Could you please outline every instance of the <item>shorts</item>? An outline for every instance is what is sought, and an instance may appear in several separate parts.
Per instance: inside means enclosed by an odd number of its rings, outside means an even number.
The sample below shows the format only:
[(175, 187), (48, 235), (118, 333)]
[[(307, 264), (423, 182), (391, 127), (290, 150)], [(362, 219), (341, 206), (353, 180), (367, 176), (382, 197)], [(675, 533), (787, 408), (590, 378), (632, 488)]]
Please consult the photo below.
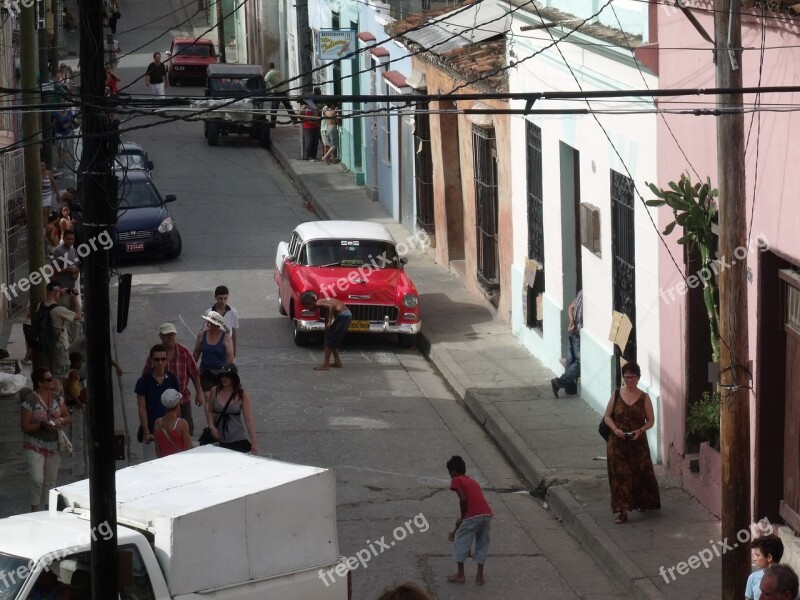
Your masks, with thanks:
[(327, 348), (337, 349), (340, 347), (347, 332), (352, 318), (350, 311), (340, 313), (336, 316), (325, 334), (324, 346)]
[(200, 376), (201, 383), (201, 387), (204, 392), (210, 391), (217, 383), (217, 377), (210, 371), (203, 371)]
[(330, 140), (327, 129), (321, 129), (321, 138), (322, 144), (326, 146), (330, 146)]

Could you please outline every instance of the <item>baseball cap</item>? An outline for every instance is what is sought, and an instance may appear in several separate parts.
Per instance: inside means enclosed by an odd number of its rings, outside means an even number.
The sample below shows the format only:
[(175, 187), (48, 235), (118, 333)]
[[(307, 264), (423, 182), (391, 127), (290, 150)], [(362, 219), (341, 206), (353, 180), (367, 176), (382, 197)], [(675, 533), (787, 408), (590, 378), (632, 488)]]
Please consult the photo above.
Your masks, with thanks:
[(167, 389), (162, 393), (161, 398), (162, 405), (167, 409), (171, 409), (178, 405), (182, 397), (181, 393), (174, 389)]
[(160, 325), (159, 330), (160, 334), (163, 335), (173, 334), (177, 334), (176, 326), (173, 323), (167, 322)]

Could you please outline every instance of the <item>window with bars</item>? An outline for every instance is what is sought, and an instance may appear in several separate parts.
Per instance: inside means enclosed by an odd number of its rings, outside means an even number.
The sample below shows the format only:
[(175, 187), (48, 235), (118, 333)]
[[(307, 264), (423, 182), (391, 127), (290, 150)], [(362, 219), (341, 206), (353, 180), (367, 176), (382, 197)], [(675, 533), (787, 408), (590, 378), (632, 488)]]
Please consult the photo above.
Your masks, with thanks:
[(635, 257), (634, 212), (634, 183), (629, 177), (611, 170), (611, 209), (612, 231), (612, 266), (613, 310), (627, 315), (633, 326), (628, 342), (621, 356), (627, 361), (636, 361), (637, 350), (636, 335)]
[(431, 236), (435, 235), (434, 201), (433, 184), (433, 173), (430, 131), (430, 121), (428, 111), (429, 102), (422, 102), (417, 104), (415, 115), (414, 144), (415, 168), (416, 214), (416, 226)]
[(541, 302), (545, 287), (544, 267), (545, 263), (543, 209), (543, 169), (541, 128), (527, 120), (526, 125), (526, 171), (528, 222), (528, 257), (537, 263), (539, 267), (533, 279), (533, 285), (530, 285), (530, 274), (526, 279), (524, 295), (526, 302), (526, 325), (530, 328), (542, 329), (543, 321)]
[[(389, 102), (385, 102), (383, 107), (384, 111), (379, 119), (381, 129), (383, 132), (384, 141), (382, 149), (383, 151), (383, 159), (386, 165), (390, 165), (392, 161), (391, 135), (392, 127), (392, 111), (393, 105)], [(396, 92), (384, 81), (385, 95), (395, 95)], [(383, 71), (388, 71), (388, 65), (383, 65)]]
[(475, 197), (477, 270), (477, 279), (479, 284), (492, 299), (497, 298), (500, 288), (498, 239), (497, 158), (494, 128), (483, 128), (474, 124), (472, 130), (473, 146), (473, 162)]

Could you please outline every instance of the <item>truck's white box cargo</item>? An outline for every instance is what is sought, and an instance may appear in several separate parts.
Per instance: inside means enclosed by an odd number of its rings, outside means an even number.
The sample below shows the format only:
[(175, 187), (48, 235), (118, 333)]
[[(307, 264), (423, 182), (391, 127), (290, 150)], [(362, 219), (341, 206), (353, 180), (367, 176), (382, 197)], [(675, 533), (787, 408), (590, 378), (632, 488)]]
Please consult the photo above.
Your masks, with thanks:
[[(329, 565), (339, 561), (335, 511), (335, 475), (331, 470), (276, 461), (209, 446), (205, 446), (120, 470), (116, 473), (117, 512), (120, 523), (137, 523), (153, 532), (155, 551), (173, 596)], [(50, 506), (55, 508), (57, 494), (62, 507), (89, 508), (89, 481), (84, 480), (52, 490)]]

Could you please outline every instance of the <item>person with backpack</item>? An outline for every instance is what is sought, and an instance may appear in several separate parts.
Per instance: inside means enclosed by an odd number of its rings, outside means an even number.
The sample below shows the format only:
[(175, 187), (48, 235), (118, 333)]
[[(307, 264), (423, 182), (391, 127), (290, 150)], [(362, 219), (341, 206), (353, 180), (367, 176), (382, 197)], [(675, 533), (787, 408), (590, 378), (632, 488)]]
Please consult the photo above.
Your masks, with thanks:
[[(69, 353), (70, 342), (67, 328), (68, 324), (81, 321), (82, 317), (81, 307), (74, 290), (68, 290), (56, 281), (51, 281), (47, 284), (45, 301), (40, 305), (33, 316), (31, 325), (33, 332), (32, 347), (41, 353), (43, 360), (43, 365), (49, 369), (56, 381), (55, 392), (61, 393), (61, 380), (67, 377), (70, 366)], [(63, 295), (69, 293), (70, 308), (60, 305), (59, 301)]]

